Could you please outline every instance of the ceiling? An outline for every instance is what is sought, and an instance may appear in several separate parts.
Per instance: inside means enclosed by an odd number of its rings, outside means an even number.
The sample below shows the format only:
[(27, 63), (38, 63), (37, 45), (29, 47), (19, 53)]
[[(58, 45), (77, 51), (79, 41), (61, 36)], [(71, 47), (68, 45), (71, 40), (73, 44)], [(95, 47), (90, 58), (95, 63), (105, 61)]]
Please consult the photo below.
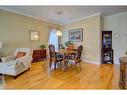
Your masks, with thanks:
[(104, 17), (105, 16), (109, 16), (115, 14), (116, 14), (127, 11), (127, 6), (3, 6), (1, 7), (0, 8), (2, 9), (18, 13), (24, 15), (32, 17), (43, 20), (59, 24), (64, 24), (76, 21), (76, 20), (80, 20), (87, 17), (94, 15), (96, 15), (102, 13)]

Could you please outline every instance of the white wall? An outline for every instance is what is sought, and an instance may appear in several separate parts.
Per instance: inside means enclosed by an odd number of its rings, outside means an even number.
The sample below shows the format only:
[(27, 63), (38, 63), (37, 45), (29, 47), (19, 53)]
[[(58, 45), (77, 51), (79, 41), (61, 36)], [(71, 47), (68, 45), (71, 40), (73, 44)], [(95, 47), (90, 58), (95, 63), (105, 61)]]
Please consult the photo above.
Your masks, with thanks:
[[(127, 47), (127, 12), (123, 13), (122, 13), (115, 15), (109, 16), (104, 18), (104, 30), (112, 30), (113, 34), (113, 42), (114, 56), (114, 62), (115, 64), (119, 64), (119, 57), (123, 56), (124, 54), (125, 56), (125, 52)], [(117, 37), (118, 36), (120, 37)]]

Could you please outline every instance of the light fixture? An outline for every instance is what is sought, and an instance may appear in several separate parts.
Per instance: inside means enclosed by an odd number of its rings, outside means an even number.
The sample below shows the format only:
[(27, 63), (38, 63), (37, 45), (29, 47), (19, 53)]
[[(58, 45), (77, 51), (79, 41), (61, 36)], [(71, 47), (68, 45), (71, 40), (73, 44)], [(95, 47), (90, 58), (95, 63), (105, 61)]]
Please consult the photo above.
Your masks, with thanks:
[(58, 46), (59, 44), (58, 48), (60, 49), (61, 45), (61, 39), (62, 33), (59, 29), (56, 33), (58, 37)]
[(0, 48), (2, 48), (2, 41), (0, 41)]
[(56, 36), (62, 36), (62, 33), (59, 29), (56, 34), (58, 35)]
[(59, 16), (65, 13), (63, 12), (65, 11), (58, 9), (53, 12)]

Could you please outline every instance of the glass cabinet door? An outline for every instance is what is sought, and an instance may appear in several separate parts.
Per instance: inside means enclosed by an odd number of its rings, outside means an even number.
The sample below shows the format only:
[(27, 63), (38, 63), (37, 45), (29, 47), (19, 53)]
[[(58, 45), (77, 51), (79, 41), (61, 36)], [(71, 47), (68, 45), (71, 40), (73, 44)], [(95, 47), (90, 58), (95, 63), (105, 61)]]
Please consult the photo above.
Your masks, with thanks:
[(111, 48), (111, 35), (109, 34), (104, 34), (103, 41), (104, 48)]

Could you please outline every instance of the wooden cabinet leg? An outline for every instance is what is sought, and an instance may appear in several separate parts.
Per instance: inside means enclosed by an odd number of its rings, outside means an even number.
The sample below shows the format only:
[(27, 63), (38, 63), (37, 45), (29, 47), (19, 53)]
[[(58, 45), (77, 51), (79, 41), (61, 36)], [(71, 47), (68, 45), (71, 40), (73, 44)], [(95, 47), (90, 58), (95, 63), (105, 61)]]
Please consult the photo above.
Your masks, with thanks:
[(14, 79), (17, 79), (18, 76), (14, 76)]

